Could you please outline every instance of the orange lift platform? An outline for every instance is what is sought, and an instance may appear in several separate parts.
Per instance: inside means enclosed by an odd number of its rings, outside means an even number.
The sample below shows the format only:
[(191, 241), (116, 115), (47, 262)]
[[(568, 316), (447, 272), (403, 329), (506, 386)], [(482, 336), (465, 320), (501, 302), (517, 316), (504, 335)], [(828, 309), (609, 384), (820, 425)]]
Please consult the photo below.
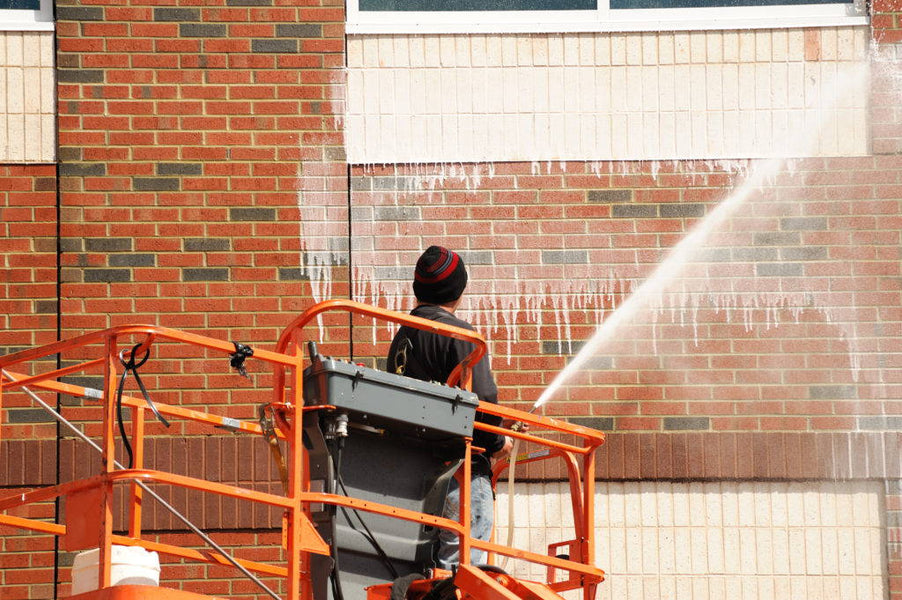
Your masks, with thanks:
[[(485, 340), (474, 332), (347, 300), (330, 300), (311, 307), (285, 328), (273, 351), (153, 325), (122, 325), (0, 357), (0, 411), (6, 394), (23, 391), (100, 452), (99, 472), (90, 477), (0, 498), (0, 525), (58, 536), (60, 549), (73, 552), (98, 548), (94, 589), (71, 597), (78, 600), (201, 600), (209, 597), (160, 585), (113, 585), (111, 558), (115, 546), (136, 546), (181, 560), (227, 566), (260, 585), (259, 597), (295, 600), (397, 600), (396, 576), (406, 577), (404, 597), (410, 600), (557, 600), (564, 591), (581, 590), (582, 600), (592, 600), (605, 572), (594, 565), (593, 513), (595, 454), (605, 435), (592, 429), (490, 403), (480, 403), (470, 391), (472, 368), (486, 353)], [(568, 479), (573, 519), (573, 538), (549, 544), (546, 554), (469, 536), (470, 463), (473, 427), (514, 437), (527, 451), (516, 464), (556, 461), (555, 468)], [(338, 311), (416, 328), (471, 342), (474, 347), (445, 384), (427, 383), (319, 355), (304, 329), (326, 313)], [(235, 558), (183, 516), (175, 514), (210, 547), (204, 550), (160, 542), (142, 530), (142, 512), (152, 500), (175, 512), (154, 490), (166, 486), (272, 507), (283, 514), (278, 562), (263, 562)], [(146, 467), (145, 426), (148, 413), (162, 421), (182, 419), (198, 429), (261, 437), (279, 464), (283, 487), (282, 495)], [(259, 407), (259, 421), (237, 419), (151, 400), (136, 370), (153, 355), (200, 358), (221, 354), (237, 369), (256, 361), (272, 372), (272, 400)], [(101, 432), (93, 441), (42, 401), (36, 392), (68, 394), (102, 409)], [(519, 579), (492, 565), (470, 565), (470, 548), (486, 550), (490, 558), (539, 565), (546, 574), (544, 582)], [(439, 569), (429, 559), (438, 530), (453, 531), (459, 538), (461, 563), (453, 572)], [(58, 523), (7, 514), (9, 510), (64, 498), (65, 511)], [(461, 509), (458, 521), (441, 517), (441, 506), (449, 480), (456, 473), (461, 485)], [(521, 431), (495, 427), (475, 420), (478, 411), (530, 426)], [(62, 382), (62, 376), (103, 374), (102, 391)], [(138, 381), (143, 397), (123, 394), (122, 383), (129, 371)], [(56, 354), (80, 357), (66, 366), (42, 372)], [(128, 446), (129, 464), (120, 464), (116, 458), (117, 445)], [(353, 523), (366, 520), (375, 532), (363, 537)], [(455, 463), (434, 448), (457, 451)], [(277, 580), (278, 594), (259, 579)], [(495, 464), (496, 481), (509, 465)], [(124, 515), (124, 525), (114, 530), (115, 515)], [(405, 487), (426, 492), (413, 500)], [(129, 407), (127, 423), (122, 418), (122, 407)]]

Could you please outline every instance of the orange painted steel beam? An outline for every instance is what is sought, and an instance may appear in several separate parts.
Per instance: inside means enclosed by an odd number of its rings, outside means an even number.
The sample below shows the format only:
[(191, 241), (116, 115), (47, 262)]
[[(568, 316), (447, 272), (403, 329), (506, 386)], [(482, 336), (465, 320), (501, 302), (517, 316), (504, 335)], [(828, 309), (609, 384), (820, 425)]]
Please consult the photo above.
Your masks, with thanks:
[[(262, 430), (259, 424), (254, 422), (235, 419), (162, 403), (155, 403), (159, 412), (166, 416), (172, 416), (210, 424), (217, 427), (250, 433), (261, 434)], [(86, 392), (87, 388), (71, 384), (50, 380), (41, 381), (38, 377), (32, 377), (27, 387), (55, 393), (61, 393), (90, 399), (94, 398)], [(145, 399), (122, 395), (122, 405), (147, 410), (151, 409)], [(25, 386), (24, 375), (14, 372), (8, 372), (14, 379), (7, 384), (6, 388), (13, 389), (18, 386)], [(276, 435), (284, 438), (284, 434), (277, 430)], [(51, 376), (57, 372), (45, 374), (45, 376)]]
[(185, 591), (158, 587), (148, 586), (124, 585), (85, 593), (70, 597), (69, 600), (215, 600), (210, 596)]
[[(181, 342), (196, 346), (219, 350), (227, 354), (235, 353), (234, 344), (213, 338), (159, 326), (143, 324), (132, 324), (118, 326), (90, 333), (39, 347), (24, 350), (0, 357), (0, 368), (23, 362), (34, 360), (65, 351), (77, 347), (98, 344), (109, 338), (118, 338), (129, 335), (144, 335), (148, 338), (142, 344), (140, 350), (148, 349), (156, 337), (168, 340)], [(281, 353), (254, 348), (254, 354), (252, 358), (277, 365), (295, 366), (297, 362), (294, 358)]]
[(105, 358), (99, 358), (52, 371), (42, 373), (38, 375), (28, 377), (23, 375), (17, 376), (14, 384), (3, 384), (1, 377), (0, 380), (0, 385), (4, 385), (8, 388), (34, 385), (42, 381), (59, 378), (74, 372), (80, 372), (94, 366), (103, 365)]
[(584, 577), (600, 581), (604, 580), (604, 571), (590, 564), (582, 564), (569, 560), (546, 555), (474, 539), (471, 546), (498, 554), (504, 555), (534, 563), (557, 568), (562, 570), (575, 572)]
[(379, 503), (339, 495), (316, 492), (301, 493), (299, 497), (302, 502), (330, 504), (364, 511), (405, 520), (448, 529), (460, 533), (464, 531), (463, 526), (458, 522), (445, 518)]
[[(342, 311), (408, 326), (440, 335), (474, 343), (474, 349), (458, 366), (449, 378), (449, 385), (460, 381), (460, 388), (471, 390), (471, 370), (487, 352), (486, 343), (483, 337), (475, 331), (449, 325), (403, 313), (380, 308), (349, 300), (338, 299), (321, 302), (313, 306), (291, 322), (282, 332), (276, 346), (277, 352), (283, 353), (288, 352), (289, 346), (305, 326), (318, 316), (328, 311)], [(283, 368), (276, 368), (275, 390), (284, 390), (285, 377)]]
[(479, 569), (469, 565), (461, 564), (454, 578), (454, 583), (461, 593), (463, 600), (471, 598), (475, 600), (522, 600), (493, 577)]
[[(584, 455), (588, 454), (594, 451), (596, 447), (580, 447), (553, 440), (519, 432), (513, 432), (512, 430), (501, 427), (491, 425), (478, 421), (474, 423), (474, 427), (478, 429), (527, 441), (537, 443), (564, 451)], [(479, 410), (483, 412), (491, 412), (488, 410), (483, 410), (483, 404), (490, 404), (480, 402)]]
[[(201, 551), (148, 540), (138, 540), (125, 536), (114, 534), (111, 539), (114, 544), (126, 546), (139, 546), (149, 550), (182, 558), (226, 566), (232, 566), (231, 562), (219, 553), (206, 551)], [(0, 525), (6, 525), (20, 529), (28, 530), (51, 535), (62, 536), (66, 535), (66, 526), (49, 522), (8, 515), (0, 515)], [(287, 570), (283, 567), (242, 559), (234, 559), (250, 570), (273, 576), (287, 576)]]
[[(481, 411), (512, 420), (518, 420), (541, 429), (574, 435), (583, 439), (588, 446), (595, 447), (602, 445), (605, 440), (605, 433), (590, 428), (556, 419), (522, 411), (499, 404), (489, 404), (485, 407), (480, 406)], [(508, 434), (527, 440), (530, 436), (515, 431)]]

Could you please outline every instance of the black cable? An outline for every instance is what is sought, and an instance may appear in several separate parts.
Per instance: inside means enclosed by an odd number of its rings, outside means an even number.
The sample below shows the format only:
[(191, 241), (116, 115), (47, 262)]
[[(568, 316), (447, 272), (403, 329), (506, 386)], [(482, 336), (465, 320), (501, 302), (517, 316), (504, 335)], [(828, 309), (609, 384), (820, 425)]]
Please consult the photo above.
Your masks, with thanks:
[[(332, 570), (330, 574), (330, 578), (334, 600), (343, 600), (343, 591), (341, 586), (339, 562), (337, 527), (335, 518), (337, 506), (333, 504), (328, 508), (331, 513), (332, 535), (332, 550), (331, 554), (333, 561)], [(340, 465), (341, 455), (341, 450), (343, 446), (344, 440), (340, 439), (337, 448), (330, 448), (335, 453), (332, 457), (333, 469), (333, 476), (337, 482)]]
[[(363, 536), (371, 545), (393, 579), (397, 579), (399, 575), (398, 571), (392, 563), (390, 558), (382, 548), (356, 508), (350, 510), (356, 517), (365, 531), (362, 531), (355, 526), (346, 508), (342, 506), (340, 508), (344, 517), (351, 529)], [(340, 470), (341, 462), (341, 454), (344, 444), (344, 438), (339, 438), (333, 459), (334, 475), (336, 481), (345, 497), (351, 497), (343, 481)]]
[[(364, 529), (366, 533), (356, 528), (348, 515), (345, 507), (340, 507), (350, 527), (355, 531), (359, 533), (372, 545), (378, 556), (386, 567), (394, 580), (399, 577), (398, 572), (392, 563), (390, 557), (385, 553), (359, 513), (358, 509), (351, 509)], [(340, 475), (337, 480), (345, 496), (350, 497), (348, 492)]]
[(119, 359), (124, 368), (119, 382), (116, 399), (116, 405), (119, 430), (125, 450), (128, 455), (128, 469), (133, 468), (133, 452), (125, 430), (122, 408), (122, 401), (125, 381), (129, 372), (131, 371), (148, 406), (163, 425), (169, 427), (170, 425), (154, 405), (138, 373), (137, 369), (146, 363), (150, 354), (151, 349), (147, 348), (141, 360), (136, 362), (136, 353), (142, 344), (138, 343), (132, 348), (127, 361), (124, 356), (124, 350), (120, 352)]

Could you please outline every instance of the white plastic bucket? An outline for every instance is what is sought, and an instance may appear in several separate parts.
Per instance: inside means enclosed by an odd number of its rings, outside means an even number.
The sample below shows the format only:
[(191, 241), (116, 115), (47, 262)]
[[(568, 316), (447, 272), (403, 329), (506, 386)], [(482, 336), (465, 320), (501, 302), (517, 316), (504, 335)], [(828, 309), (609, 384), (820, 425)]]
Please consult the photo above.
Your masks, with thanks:
[[(129, 546), (113, 545), (111, 555), (111, 585), (136, 585), (159, 586), (160, 565), (158, 553), (136, 546)], [(93, 549), (77, 554), (74, 559), (72, 569), (72, 595), (98, 590), (98, 565), (99, 549)]]

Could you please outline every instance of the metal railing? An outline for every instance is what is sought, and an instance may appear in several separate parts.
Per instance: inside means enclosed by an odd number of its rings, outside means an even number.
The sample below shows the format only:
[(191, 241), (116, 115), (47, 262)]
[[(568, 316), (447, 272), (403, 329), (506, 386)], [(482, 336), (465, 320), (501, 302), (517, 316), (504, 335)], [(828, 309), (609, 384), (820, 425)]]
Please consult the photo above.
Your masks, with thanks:
[[(145, 468), (145, 418), (148, 410), (166, 417), (263, 437), (266, 432), (260, 424), (118, 393), (117, 379), (122, 373), (125, 359), (151, 352), (157, 343), (181, 344), (198, 351), (235, 355), (236, 344), (192, 333), (150, 325), (120, 326), (0, 357), (0, 410), (5, 392), (20, 388), (102, 453), (100, 473), (92, 477), (0, 498), (0, 511), (59, 498), (66, 498), (65, 522), (57, 524), (0, 513), (0, 524), (60, 536), (63, 549), (72, 551), (99, 547), (98, 588), (111, 585), (111, 545), (137, 546), (184, 559), (233, 566), (255, 581), (271, 597), (280, 598), (255, 575), (284, 577), (286, 600), (313, 600), (310, 576), (310, 553), (328, 555), (331, 550), (317, 532), (310, 518), (312, 504), (332, 504), (451, 530), (461, 537), (461, 563), (467, 565), (471, 546), (548, 567), (548, 587), (555, 591), (583, 588), (585, 600), (590, 600), (605, 573), (593, 565), (594, 452), (605, 440), (601, 432), (494, 404), (480, 403), (478, 410), (531, 425), (528, 432), (516, 432), (476, 422), (476, 428), (512, 436), (545, 449), (520, 463), (552, 459), (563, 460), (570, 482), (576, 539), (551, 546), (548, 556), (469, 537), (469, 486), (471, 447), (468, 439), (463, 463), (462, 510), (458, 521), (340, 495), (311, 491), (301, 417), (305, 411), (328, 410), (328, 406), (303, 406), (303, 329), (324, 312), (341, 311), (426, 330), (474, 343), (474, 350), (453, 373), (449, 383), (470, 388), (473, 367), (485, 353), (485, 340), (471, 331), (350, 301), (334, 300), (316, 304), (296, 319), (282, 332), (275, 351), (254, 348), (247, 360), (265, 362), (273, 371), (273, 402), (269, 405), (275, 416), (276, 434), (286, 448), (287, 485), (283, 495)], [(179, 487), (274, 507), (283, 511), (284, 565), (232, 558), (203, 532), (148, 487), (149, 483)], [(141, 524), (145, 494), (154, 498), (206, 541), (212, 550), (197, 550), (145, 539)], [(43, 402), (32, 390), (66, 394), (99, 401), (103, 412), (101, 440), (94, 442)], [(130, 408), (131, 430), (128, 441), (132, 449), (130, 469), (115, 461), (117, 403)], [(35, 375), (24, 375), (32, 363), (65, 352), (88, 356), (74, 364)], [(127, 485), (127, 535), (114, 534), (113, 487)], [(103, 368), (102, 391), (58, 381), (60, 377)], [(558, 557), (560, 547), (567, 547), (568, 558)], [(505, 468), (504, 463), (496, 468), (496, 477)], [(558, 580), (556, 572), (567, 574)]]

